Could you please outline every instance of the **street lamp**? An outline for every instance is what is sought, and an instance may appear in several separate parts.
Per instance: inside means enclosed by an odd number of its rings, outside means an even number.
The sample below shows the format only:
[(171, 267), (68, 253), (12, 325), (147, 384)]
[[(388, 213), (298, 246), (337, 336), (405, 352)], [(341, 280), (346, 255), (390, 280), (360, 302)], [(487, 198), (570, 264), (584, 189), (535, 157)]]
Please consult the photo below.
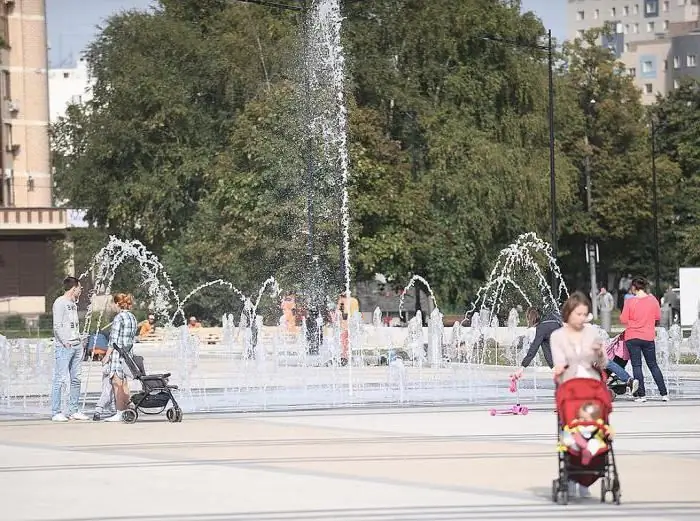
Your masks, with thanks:
[[(552, 254), (555, 260), (557, 259), (558, 250), (557, 245), (557, 217), (556, 194), (555, 155), (554, 112), (554, 90), (553, 71), (554, 67), (553, 54), (553, 45), (552, 32), (551, 29), (547, 31), (547, 43), (544, 45), (504, 39), (496, 37), (482, 37), (485, 40), (503, 43), (513, 46), (526, 48), (543, 50), (547, 52), (548, 66), (548, 109), (549, 143), (550, 181), (550, 205), (551, 227), (551, 240)], [(556, 297), (558, 293), (556, 275), (552, 272), (552, 290)]]
[(650, 120), (651, 159), (652, 175), (653, 205), (652, 209), (653, 213), (654, 228), (655, 258), (655, 279), (656, 289), (655, 291), (657, 298), (661, 298), (660, 265), (660, 250), (658, 224), (658, 190), (657, 183), (656, 160), (656, 126), (653, 115)]

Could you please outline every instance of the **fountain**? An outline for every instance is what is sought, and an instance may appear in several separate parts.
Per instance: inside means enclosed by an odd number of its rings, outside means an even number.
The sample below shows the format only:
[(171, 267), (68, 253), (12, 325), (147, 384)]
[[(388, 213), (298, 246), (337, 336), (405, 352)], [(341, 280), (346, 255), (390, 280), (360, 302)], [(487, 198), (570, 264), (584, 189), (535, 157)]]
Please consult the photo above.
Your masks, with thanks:
[[(333, 285), (327, 260), (317, 249), (315, 219), (321, 223), (330, 214), (340, 214), (340, 274), (346, 299), (351, 297), (350, 278), (347, 117), (344, 95), (344, 59), (340, 39), (341, 21), (340, 0), (316, 0), (307, 11), (307, 43), (304, 75), (307, 157), (308, 264), (303, 267), (306, 280), (306, 314), (299, 328), (289, 326), (283, 312), (272, 324), (266, 324), (259, 308), (262, 298), (268, 294), (277, 306), (281, 287), (272, 276), (262, 283), (258, 292), (248, 296), (228, 281), (218, 279), (201, 284), (181, 297), (160, 261), (140, 243), (111, 237), (81, 278), (90, 277), (94, 283), (83, 331), (87, 334), (102, 329), (108, 301), (116, 275), (126, 261), (138, 264), (140, 283), (162, 327), (160, 338), (136, 344), (135, 351), (143, 355), (149, 372), (173, 372), (172, 381), (180, 386), (182, 408), (191, 411), (254, 410), (410, 403), (456, 403), (511, 400), (504, 382), (509, 367), (496, 367), (505, 358), (511, 366), (520, 354), (512, 345), (519, 328), (516, 305), (555, 308), (567, 291), (548, 245), (533, 234), (524, 234), (502, 251), (485, 286), (478, 293), (468, 329), (456, 321), (446, 350), (443, 317), (428, 281), (415, 274), (400, 296), (399, 309), (403, 311), (405, 295), (418, 281), (429, 296), (428, 327), (423, 328), (423, 314), (419, 310), (404, 329), (383, 326), (381, 310), (375, 308), (371, 327), (364, 324), (358, 312), (347, 317), (349, 354), (346, 366), (341, 365), (341, 318), (321, 290)], [(50, 340), (10, 340), (0, 337), (0, 409), (46, 414), (53, 361)], [(185, 308), (197, 294), (211, 287), (225, 287), (231, 294), (230, 307), (224, 311), (219, 339), (185, 326)], [(86, 361), (83, 382), (83, 407), (88, 407), (99, 394), (98, 362)], [(549, 288), (547, 268), (560, 280), (556, 289)], [(537, 391), (523, 389), (522, 399), (537, 397)], [(340, 208), (323, 207), (331, 201)], [(336, 316), (326, 321), (325, 314)]]

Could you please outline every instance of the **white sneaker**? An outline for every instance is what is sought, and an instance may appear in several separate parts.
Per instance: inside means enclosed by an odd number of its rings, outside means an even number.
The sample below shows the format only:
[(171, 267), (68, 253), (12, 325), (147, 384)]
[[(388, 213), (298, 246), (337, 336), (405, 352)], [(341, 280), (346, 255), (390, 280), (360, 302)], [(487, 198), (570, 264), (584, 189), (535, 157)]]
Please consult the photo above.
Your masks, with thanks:
[(69, 419), (74, 420), (85, 421), (90, 419), (87, 415), (81, 412), (76, 412), (74, 413), (69, 415)]
[(642, 403), (646, 402), (647, 400), (646, 396), (642, 396), (644, 397), (637, 397), (635, 400), (635, 402)]
[(62, 413), (58, 413), (52, 416), (51, 421), (56, 422), (67, 422), (68, 420), (68, 418)]
[(663, 395), (661, 398), (662, 401), (667, 402), (671, 399), (670, 398), (668, 394), (667, 395)]
[(104, 420), (106, 422), (121, 422), (122, 420), (122, 413), (123, 412), (119, 411), (117, 413), (110, 417)]

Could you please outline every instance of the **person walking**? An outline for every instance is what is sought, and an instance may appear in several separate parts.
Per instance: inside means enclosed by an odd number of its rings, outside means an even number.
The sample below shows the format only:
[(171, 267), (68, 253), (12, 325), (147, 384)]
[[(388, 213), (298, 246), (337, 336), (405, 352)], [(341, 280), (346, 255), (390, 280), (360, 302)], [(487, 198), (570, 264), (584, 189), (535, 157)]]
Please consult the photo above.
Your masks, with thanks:
[(630, 289), (634, 296), (626, 300), (620, 319), (621, 323), (626, 326), (625, 335), (625, 340), (632, 366), (634, 378), (640, 382), (636, 396), (636, 402), (646, 402), (646, 396), (642, 366), (642, 358), (644, 358), (658, 388), (663, 401), (669, 401), (668, 391), (656, 358), (655, 333), (655, 323), (660, 320), (661, 316), (659, 303), (655, 297), (647, 293), (648, 282), (642, 277), (636, 277), (631, 281)]
[(615, 304), (612, 294), (608, 292), (606, 286), (601, 286), (597, 301), (601, 320), (601, 328), (610, 334), (611, 328), (611, 317)]
[[(85, 420), (90, 419), (83, 413), (78, 411), (81, 386), (81, 379), (80, 370), (83, 357), (83, 344), (79, 329), (79, 321), (77, 309), (77, 302), (80, 296), (82, 288), (78, 279), (74, 277), (66, 277), (63, 282), (64, 293), (53, 302), (52, 310), (55, 357), (55, 361), (52, 384), (52, 422), (65, 422), (70, 419), (77, 420)], [(62, 393), (68, 375), (70, 383), (68, 414), (63, 414), (62, 403)]]
[[(601, 340), (594, 327), (586, 327), (591, 306), (589, 299), (582, 293), (577, 291), (571, 294), (562, 307), (562, 320), (564, 325), (559, 329), (553, 332), (550, 339), (552, 357), (554, 364), (554, 377), (561, 383), (574, 378), (587, 378), (602, 380), (602, 372), (607, 366), (608, 360)], [(578, 490), (580, 497), (590, 497), (589, 488), (579, 484)], [(569, 481), (569, 494), (574, 495), (576, 491), (576, 483)]]

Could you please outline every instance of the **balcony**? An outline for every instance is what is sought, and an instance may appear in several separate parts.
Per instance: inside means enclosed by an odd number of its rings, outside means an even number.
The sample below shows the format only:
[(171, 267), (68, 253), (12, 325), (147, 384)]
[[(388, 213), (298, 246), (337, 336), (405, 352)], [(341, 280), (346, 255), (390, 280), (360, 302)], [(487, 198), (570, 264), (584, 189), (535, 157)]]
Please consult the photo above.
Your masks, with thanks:
[(0, 210), (0, 234), (18, 232), (32, 232), (61, 231), (68, 229), (68, 210), (64, 208), (22, 208), (2, 207)]

